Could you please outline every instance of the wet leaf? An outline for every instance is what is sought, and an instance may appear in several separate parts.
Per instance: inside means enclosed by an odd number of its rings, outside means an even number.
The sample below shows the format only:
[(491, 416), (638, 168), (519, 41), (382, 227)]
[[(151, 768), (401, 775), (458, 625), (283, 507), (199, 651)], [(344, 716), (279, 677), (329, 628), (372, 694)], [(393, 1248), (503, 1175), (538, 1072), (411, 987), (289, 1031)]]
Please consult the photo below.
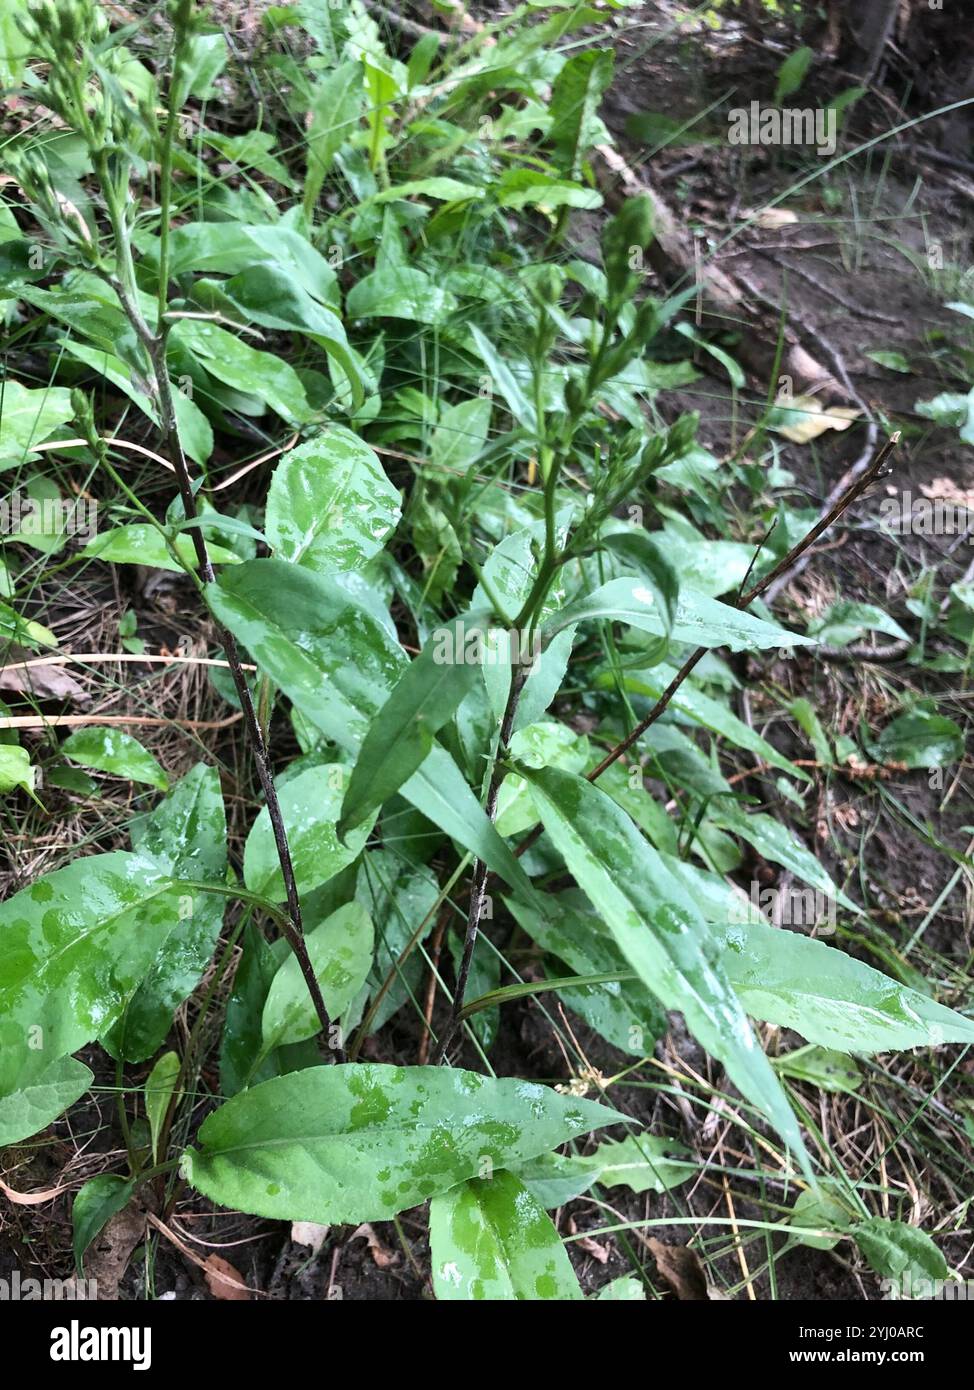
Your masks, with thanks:
[(321, 1224), (383, 1220), (481, 1172), (488, 1161), (495, 1169), (527, 1158), (619, 1118), (615, 1112), (588, 1101), (563, 1096), (541, 1085), (513, 1079), (497, 1080), (451, 1068), (352, 1064), (314, 1068), (268, 1081), (233, 1098), (204, 1120), (198, 1135), (199, 1148), (186, 1151), (183, 1162), (187, 1179), (202, 1193), (220, 1204), (276, 1219), (313, 1221)]
[(168, 787), (168, 779), (155, 757), (150, 753), (132, 736), (116, 728), (92, 726), (80, 729), (66, 739), (61, 748), (61, 753), (70, 761), (91, 769), (152, 786), (164, 792)]
[(360, 568), (383, 547), (400, 519), (400, 495), (387, 479), (376, 454), (348, 430), (336, 427), (286, 453), (275, 469), (267, 497), (266, 533), (268, 542), (280, 558), (323, 573)]
[(90, 1042), (117, 1018), (178, 920), (180, 894), (194, 896), (189, 889), (174, 886), (169, 872), (149, 856), (119, 851), (81, 859), (40, 879), (0, 906), (0, 1097), (37, 1082), (52, 1063)]
[[(299, 893), (308, 893), (327, 881), (358, 856), (370, 834), (374, 816), (360, 829), (350, 832), (345, 843), (338, 839), (336, 827), (349, 772), (341, 763), (311, 767), (289, 779), (279, 790), (279, 799)], [(258, 814), (245, 844), (243, 866), (245, 883), (249, 890), (275, 901), (284, 901), (285, 893), (275, 838), (266, 806)]]
[[(123, 1018), (101, 1040), (108, 1051), (129, 1061), (143, 1061), (159, 1048), (171, 1028), (174, 1012), (197, 985), (210, 960), (223, 923), (226, 899), (218, 894), (188, 892), (179, 896), (176, 922), (146, 976), (127, 1005)], [(225, 876), (227, 857), (226, 817), (217, 769), (199, 763), (182, 778), (169, 797), (144, 818), (132, 823), (133, 848), (151, 855), (180, 880), (220, 882)]]
[[(329, 1016), (334, 1019), (342, 1017), (361, 988), (372, 965), (373, 949), (373, 923), (359, 903), (352, 903), (338, 909), (316, 927), (305, 921), (305, 942)], [(290, 953), (278, 970), (269, 988), (262, 1016), (263, 1052), (267, 1052), (284, 1044), (299, 1042), (316, 1035), (320, 1030), (320, 1022), (296, 957)]]
[(803, 1166), (809, 1161), (795, 1119), (778, 1079), (757, 1044), (741, 1007), (716, 957), (716, 944), (692, 899), (622, 810), (593, 784), (568, 773), (548, 769), (528, 774), (545, 828), (583, 891), (611, 931), (623, 956), (665, 1008), (682, 1010), (692, 1035), (714, 1056), (722, 1061), (734, 1083), (777, 1129)]
[(473, 1179), (433, 1198), (430, 1208), (430, 1247), (434, 1292), (439, 1301), (522, 1300), (581, 1300), (581, 1289), (560, 1236), (544, 1209), (514, 1173), (501, 1171), (485, 1179)]

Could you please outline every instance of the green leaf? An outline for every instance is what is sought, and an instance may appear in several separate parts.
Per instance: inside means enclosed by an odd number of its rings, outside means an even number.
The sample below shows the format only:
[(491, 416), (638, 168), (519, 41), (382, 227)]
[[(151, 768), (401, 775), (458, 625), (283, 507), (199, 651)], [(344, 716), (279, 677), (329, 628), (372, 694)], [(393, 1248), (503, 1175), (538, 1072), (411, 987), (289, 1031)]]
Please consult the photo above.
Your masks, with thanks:
[(15, 745), (0, 745), (0, 796), (21, 786), (29, 793), (33, 795), (37, 770), (31, 765), (28, 750)]
[(474, 349), (480, 357), (490, 375), (494, 390), (500, 393), (515, 420), (532, 433), (536, 432), (537, 424), (535, 406), (528, 398), (524, 388), (498, 350), (476, 324), (471, 324), (469, 329)]
[(351, 136), (361, 116), (364, 96), (362, 63), (350, 59), (320, 76), (312, 92), (307, 133), (307, 167), (303, 198), (304, 213), (310, 218), (324, 182), (331, 169), (335, 156), (341, 147)]
[(426, 920), (425, 937), (435, 924), (433, 910), (439, 895), (439, 887), (435, 874), (425, 866), (411, 864), (390, 849), (369, 851), (363, 857), (356, 884), (356, 898), (369, 914), (375, 926), (376, 947), (374, 964), (367, 980), (362, 1004), (380, 988), (391, 971), (395, 976), (376, 1012), (371, 1031), (376, 1032), (412, 995), (416, 996), (425, 968), (422, 953), (415, 951), (402, 967), (397, 967), (399, 956), (420, 925)]
[(809, 1045), (773, 1059), (773, 1064), (778, 1074), (806, 1082), (830, 1093), (854, 1094), (862, 1085), (863, 1077), (858, 1065), (846, 1055), (826, 1048)]
[[(669, 549), (669, 537), (661, 537), (661, 543), (667, 546), (667, 555), (664, 555), (657, 542), (642, 529), (628, 527), (623, 531), (610, 533), (602, 537), (603, 546), (621, 559), (623, 563), (638, 571), (644, 587), (648, 587), (653, 594), (666, 631), (671, 629), (676, 613), (679, 594), (679, 582)], [(681, 564), (679, 573), (685, 578), (686, 570)]]
[(721, 963), (747, 1012), (756, 1018), (793, 1029), (810, 1042), (826, 1048), (865, 1054), (952, 1042), (974, 1043), (974, 1022), (819, 940), (752, 921), (714, 927), (721, 944)]
[[(814, 640), (785, 630), (682, 586), (671, 636), (674, 640), (695, 646), (718, 647), (726, 645), (733, 651), (755, 650), (792, 645), (814, 644)], [(603, 585), (590, 594), (560, 609), (544, 626), (544, 636), (552, 636), (570, 624), (597, 619), (623, 622), (657, 636), (668, 636), (666, 621), (656, 596), (641, 580), (615, 579)]]
[(615, 55), (611, 48), (591, 49), (575, 54), (564, 64), (553, 84), (550, 107), (552, 122), (548, 135), (557, 155), (557, 162), (562, 170), (574, 178), (580, 175), (584, 158), (590, 148), (604, 138), (605, 128), (596, 115), (603, 94), (611, 82)]
[(205, 593), (213, 610), (299, 709), (325, 736), (350, 753), (356, 752), (372, 719), (398, 678), (408, 659), (390, 631), (337, 580), (282, 560), (252, 560), (223, 573)]
[(311, 296), (297, 280), (275, 265), (265, 264), (252, 266), (219, 285), (204, 281), (196, 282), (196, 295), (202, 301), (213, 300), (213, 308), (222, 309), (228, 303), (235, 306), (246, 319), (267, 328), (303, 333), (337, 361), (349, 379), (356, 408), (363, 403), (365, 386), (355, 356), (350, 349), (342, 322), (334, 311)]
[[(215, 271), (231, 276), (269, 262), (296, 283), (313, 298), (333, 308), (339, 307), (336, 273), (328, 261), (307, 239), (291, 228), (280, 225), (247, 225), (224, 222), (188, 222), (173, 229), (170, 238), (170, 273), (175, 278), (190, 272), (201, 273)], [(146, 249), (146, 259), (158, 265), (158, 245), (154, 243)]]
[(487, 1178), (475, 1178), (433, 1198), (430, 1208), (430, 1252), (434, 1293), (440, 1301), (521, 1300), (579, 1300), (583, 1294), (564, 1246), (548, 1214), (515, 1174), (503, 1170)]
[(286, 453), (274, 471), (267, 498), (266, 527), (267, 541), (279, 557), (321, 573), (361, 569), (383, 546), (400, 519), (400, 494), (389, 482), (374, 451), (350, 431), (333, 425), (319, 436)]
[(886, 727), (870, 750), (877, 760), (885, 764), (902, 763), (908, 768), (936, 768), (960, 761), (964, 758), (965, 743), (963, 731), (954, 721), (947, 717), (922, 709), (915, 709), (899, 716)]
[(133, 737), (116, 728), (92, 726), (80, 729), (66, 739), (60, 750), (64, 757), (82, 766), (152, 786), (164, 792), (168, 787), (168, 779), (157, 760)]
[[(88, 542), (80, 553), (87, 557), (113, 563), (137, 564), (177, 573), (197, 568), (197, 557), (192, 538), (184, 533), (177, 534), (171, 542), (179, 557), (179, 562), (173, 558), (163, 536), (156, 527), (148, 523), (131, 523), (116, 526)], [(241, 563), (239, 556), (229, 549), (209, 541), (206, 548), (213, 564), (237, 565)]]
[[(670, 707), (689, 720), (751, 752), (771, 765), (801, 780), (810, 781), (808, 774), (784, 757), (775, 747), (729, 710), (724, 703), (708, 695), (691, 681), (684, 681), (671, 698)], [(642, 695), (655, 702), (676, 677), (677, 669), (661, 663), (648, 669), (624, 672), (624, 687), (632, 693)], [(597, 681), (600, 685), (607, 682), (600, 676)]]
[(546, 1154), (518, 1167), (519, 1176), (545, 1207), (555, 1208), (587, 1191), (597, 1183), (608, 1188), (625, 1186), (637, 1193), (649, 1191), (660, 1194), (680, 1186), (699, 1173), (699, 1166), (686, 1146), (669, 1138), (642, 1133), (629, 1135), (621, 1141), (606, 1141), (589, 1155)]
[(371, 199), (374, 204), (381, 204), (396, 200), (422, 196), (444, 202), (463, 202), (484, 197), (484, 189), (451, 177), (435, 176), (403, 182), (381, 191)]
[[(131, 369), (120, 359), (107, 350), (66, 338), (59, 344), (66, 354), (83, 363), (117, 387), (158, 427), (159, 423), (158, 414), (151, 399), (133, 383)], [(212, 428), (206, 416), (188, 396), (177, 390), (173, 396), (179, 440), (188, 456), (200, 465), (204, 465), (212, 453), (214, 444)]]
[(170, 1051), (163, 1054), (154, 1065), (145, 1083), (144, 1090), (146, 1115), (149, 1122), (153, 1163), (160, 1163), (159, 1145), (162, 1129), (180, 1073), (180, 1059), (177, 1053)]
[(444, 323), (458, 306), (454, 295), (438, 284), (419, 268), (411, 266), (387, 266), (364, 277), (353, 286), (346, 298), (346, 315), (352, 319), (395, 318), (432, 325)]
[(35, 446), (49, 439), (73, 418), (69, 389), (55, 387), (29, 388), (7, 377), (0, 384), (0, 470), (24, 462)]
[(962, 441), (974, 445), (974, 388), (966, 394), (942, 393), (929, 400), (916, 402), (914, 408), (918, 415), (934, 420), (938, 425), (958, 429)]
[(774, 105), (779, 106), (783, 99), (797, 91), (803, 83), (814, 57), (814, 49), (803, 45), (790, 54), (779, 67), (774, 98)]
[(895, 350), (875, 350), (864, 353), (867, 358), (890, 370), (906, 374), (911, 373), (911, 367), (909, 362), (902, 352)]
[(597, 190), (570, 179), (559, 178), (525, 166), (506, 171), (494, 185), (494, 195), (501, 207), (519, 210), (531, 206), (550, 213), (564, 207), (594, 210), (602, 206), (603, 199)]
[[(579, 976), (626, 973), (629, 964), (610, 933), (580, 894), (537, 897), (530, 906), (513, 899), (504, 901), (522, 928), (542, 949), (566, 963)], [(559, 996), (561, 1002), (582, 1016), (589, 1025), (614, 1046), (632, 1056), (646, 1057), (656, 1040), (667, 1032), (667, 1018), (653, 994), (639, 980), (564, 989)], [(554, 973), (546, 967), (546, 975)]]
[(54, 1061), (31, 1082), (11, 1093), (0, 1097), (0, 1149), (40, 1133), (88, 1090), (95, 1077), (89, 1068), (71, 1056), (65, 1056)]
[(949, 1275), (946, 1260), (931, 1238), (918, 1228), (905, 1223), (876, 1217), (859, 1223), (852, 1233), (860, 1251), (877, 1274), (898, 1284), (900, 1296), (909, 1296), (913, 1284), (929, 1287), (929, 1281), (946, 1281)]
[(620, 1118), (614, 1111), (519, 1079), (496, 1080), (459, 1069), (352, 1064), (314, 1068), (268, 1081), (233, 1098), (205, 1119), (199, 1131), (200, 1148), (184, 1153), (185, 1177), (203, 1194), (220, 1204), (276, 1219), (307, 1220), (323, 1224), (384, 1220), (481, 1172), (488, 1161), (495, 1169), (524, 1159)]
[[(279, 799), (299, 893), (305, 894), (325, 883), (358, 856), (368, 839), (375, 817), (371, 817), (361, 829), (349, 833), (346, 844), (337, 839), (336, 827), (349, 770), (339, 763), (312, 767), (290, 778), (279, 790)], [(274, 835), (268, 811), (265, 806), (259, 813), (245, 843), (243, 865), (244, 879), (248, 889), (274, 901), (284, 901), (285, 891)]]
[(601, 1288), (596, 1297), (598, 1301), (646, 1301), (647, 1297), (645, 1288), (639, 1279), (631, 1276), (620, 1276)]
[(88, 1180), (76, 1194), (72, 1208), (73, 1238), (73, 1248), (76, 1268), (79, 1275), (83, 1274), (83, 1258), (86, 1250), (112, 1217), (124, 1208), (131, 1198), (136, 1186), (135, 1179), (127, 1179), (118, 1174), (102, 1174)]
[(52, 632), (41, 624), (22, 617), (7, 603), (0, 601), (0, 636), (33, 649), (43, 646), (55, 648), (58, 644), (58, 640)]
[[(363, 986), (372, 964), (374, 939), (372, 920), (360, 904), (355, 902), (342, 906), (311, 930), (305, 922), (305, 940), (309, 957), (319, 984), (329, 1016), (334, 1019), (342, 1017)], [(263, 1052), (313, 1037), (320, 1031), (320, 1022), (297, 958), (291, 953), (283, 962), (270, 985), (262, 1015)]]
[(465, 661), (461, 634), (465, 626), (477, 627), (475, 614), (435, 630), (418, 655), (407, 667), (374, 719), (359, 751), (344, 800), (338, 831), (340, 839), (385, 803), (405, 783), (430, 755), (437, 731), (450, 719), (465, 696), (480, 679), (479, 666)]
[(458, 473), (465, 474), (482, 453), (487, 440), (493, 406), (489, 398), (476, 396), (458, 404), (447, 407), (441, 414), (430, 443), (431, 466), (448, 480), (448, 475)]
[[(213, 610), (307, 718), (329, 738), (354, 755), (372, 720), (409, 660), (387, 628), (335, 580), (277, 560), (257, 560), (238, 566), (231, 580), (227, 571), (205, 592)], [(402, 793), (414, 806), (511, 884), (530, 895), (530, 886), (522, 868), (493, 826), (447, 750), (435, 744), (427, 759), (402, 788)]]
[(909, 637), (899, 624), (880, 608), (874, 605), (850, 601), (841, 601), (832, 605), (827, 612), (809, 624), (808, 633), (826, 644), (845, 646), (861, 637), (868, 631), (879, 631), (900, 640)]
[(172, 340), (189, 350), (212, 377), (237, 391), (255, 396), (291, 425), (303, 425), (314, 416), (300, 377), (293, 367), (275, 354), (258, 350), (216, 324), (183, 319), (174, 326)]
[(717, 961), (716, 942), (683, 887), (621, 809), (592, 783), (569, 773), (548, 769), (527, 772), (546, 830), (579, 885), (611, 931), (624, 957), (665, 1008), (682, 1010), (691, 1033), (724, 1066), (736, 1086), (776, 1128), (804, 1168), (809, 1163), (800, 1132), (781, 1085), (757, 1043), (739, 1003)]
[[(133, 1063), (155, 1054), (171, 1028), (175, 1010), (193, 992), (210, 960), (223, 923), (226, 898), (212, 893), (184, 894), (178, 898), (177, 920), (147, 974), (126, 1007), (123, 1017), (101, 1039), (108, 1052)], [(167, 866), (174, 879), (219, 883), (225, 878), (227, 858), (227, 826), (218, 770), (199, 763), (184, 776), (168, 798), (143, 819), (132, 822), (133, 847)]]
[(789, 1218), (789, 1224), (796, 1227), (821, 1228), (822, 1234), (796, 1234), (794, 1238), (802, 1245), (814, 1249), (831, 1250), (840, 1243), (851, 1222), (850, 1213), (842, 1203), (821, 1189), (809, 1189), (800, 1193), (796, 1199)]
[(222, 1094), (227, 1097), (233, 1096), (250, 1084), (264, 1080), (279, 1073), (270, 1057), (260, 1063), (262, 1048), (261, 1015), (270, 985), (279, 966), (269, 945), (251, 921), (245, 929), (240, 960), (234, 977), (232, 990), (227, 1004), (220, 1052), (220, 1082)]
[(195, 897), (190, 889), (175, 886), (166, 870), (146, 855), (118, 851), (79, 860), (36, 881), (0, 906), (0, 1096), (36, 1081), (51, 1063), (85, 1045), (112, 1024), (150, 967), (177, 920), (180, 895)]
[[(753, 845), (764, 857), (789, 869), (825, 897), (855, 913), (860, 913), (861, 909), (838, 888), (820, 863), (789, 828), (773, 816), (763, 813), (748, 813), (729, 798), (724, 797), (710, 810), (713, 823), (738, 835)], [(810, 919), (815, 922), (817, 915), (834, 911), (826, 901), (817, 905), (818, 911)]]

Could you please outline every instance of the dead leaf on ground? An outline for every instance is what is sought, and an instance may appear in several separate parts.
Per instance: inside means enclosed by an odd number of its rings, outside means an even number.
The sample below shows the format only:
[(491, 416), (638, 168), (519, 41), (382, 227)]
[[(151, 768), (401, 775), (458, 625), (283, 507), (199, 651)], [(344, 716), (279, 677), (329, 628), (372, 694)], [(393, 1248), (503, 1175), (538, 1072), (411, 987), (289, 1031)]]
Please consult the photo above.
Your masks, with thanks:
[[(584, 1236), (574, 1241), (575, 1244), (603, 1265), (607, 1263), (611, 1252), (607, 1246), (598, 1242), (588, 1236)], [(574, 1217), (569, 1216), (567, 1222), (568, 1233), (573, 1236), (577, 1235), (578, 1228)]]
[(210, 1254), (204, 1263), (203, 1271), (210, 1293), (217, 1299), (225, 1301), (250, 1301), (251, 1293), (239, 1271), (226, 1260), (215, 1254)]
[(955, 480), (945, 476), (932, 479), (929, 484), (920, 484), (920, 490), (927, 499), (935, 501), (949, 502), (962, 509), (974, 511), (974, 489), (962, 489)]
[(767, 207), (760, 210), (754, 217), (753, 221), (756, 226), (764, 230), (773, 230), (788, 225), (797, 224), (799, 220), (795, 212), (789, 209), (773, 207)]
[(315, 1256), (319, 1253), (330, 1230), (329, 1225), (320, 1225), (315, 1223), (299, 1221), (292, 1223), (290, 1239), (293, 1243), (309, 1247)]
[(85, 1257), (85, 1274), (88, 1279), (96, 1281), (99, 1301), (118, 1301), (119, 1286), (136, 1246), (144, 1239), (146, 1227), (146, 1212), (139, 1202), (134, 1199), (112, 1217), (91, 1244)]
[(848, 429), (853, 421), (861, 415), (861, 411), (853, 407), (826, 407), (820, 398), (807, 395), (780, 398), (776, 401), (770, 427), (793, 443), (805, 444), (830, 430), (839, 432)]
[(370, 1224), (364, 1222), (352, 1234), (348, 1239), (353, 1240), (360, 1237), (366, 1240), (374, 1262), (378, 1268), (384, 1269), (398, 1262), (398, 1254), (388, 1249), (381, 1241)]
[(709, 1296), (705, 1272), (698, 1256), (688, 1246), (667, 1244), (649, 1236), (647, 1244), (655, 1260), (660, 1276), (671, 1288), (680, 1301), (706, 1301)]
[(10, 664), (0, 670), (0, 690), (17, 693), (28, 693), (40, 698), (68, 700), (80, 705), (90, 704), (90, 698), (83, 686), (67, 671), (61, 666), (48, 664), (26, 667)]

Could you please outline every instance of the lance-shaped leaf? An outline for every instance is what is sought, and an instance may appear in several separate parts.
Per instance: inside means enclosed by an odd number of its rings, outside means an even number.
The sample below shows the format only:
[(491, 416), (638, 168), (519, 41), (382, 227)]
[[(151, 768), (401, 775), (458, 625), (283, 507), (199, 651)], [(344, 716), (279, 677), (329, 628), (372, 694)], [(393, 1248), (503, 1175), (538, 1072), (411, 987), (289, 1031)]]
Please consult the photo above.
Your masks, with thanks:
[(322, 1224), (384, 1220), (482, 1172), (521, 1161), (622, 1117), (608, 1108), (517, 1079), (492, 1079), (456, 1068), (350, 1064), (312, 1068), (274, 1079), (239, 1094), (208, 1117), (199, 1130), (199, 1149), (184, 1153), (184, 1175), (203, 1194), (225, 1206), (276, 1219), (313, 1221)]
[[(675, 712), (742, 747), (794, 777), (806, 781), (812, 780), (804, 770), (797, 767), (747, 724), (735, 716), (727, 706), (698, 688), (690, 679), (681, 684), (671, 698), (670, 707)], [(626, 690), (655, 701), (670, 684), (677, 674), (676, 668), (661, 664), (648, 669), (622, 672), (621, 677)], [(617, 678), (612, 672), (597, 678), (597, 684), (612, 689)]]
[[(340, 908), (311, 930), (306, 922), (306, 947), (330, 1018), (339, 1018), (344, 1014), (364, 983), (372, 964), (374, 932), (371, 919), (360, 903), (354, 902)], [(285, 1044), (296, 1043), (315, 1036), (320, 1030), (321, 1025), (297, 958), (290, 953), (275, 975), (267, 995), (262, 1018), (263, 1054)]]
[(390, 695), (374, 718), (354, 766), (342, 808), (339, 834), (342, 838), (397, 791), (423, 763), (431, 751), (436, 733), (450, 718), (466, 695), (480, 678), (479, 664), (464, 661), (463, 633), (467, 629), (476, 630), (477, 618), (469, 615), (434, 631), (419, 656), (407, 666)]
[(191, 889), (174, 885), (168, 870), (147, 856), (119, 851), (79, 860), (36, 881), (0, 906), (0, 1095), (5, 1095), (37, 1081), (52, 1063), (88, 1043), (115, 1020), (152, 963), (178, 919), (180, 895), (196, 898)]
[(473, 1179), (433, 1198), (430, 1208), (430, 1247), (434, 1293), (438, 1300), (456, 1301), (553, 1300), (580, 1300), (584, 1295), (558, 1232), (543, 1206), (515, 1174), (503, 1171), (484, 1179)]
[(613, 934), (626, 960), (666, 1009), (680, 1010), (697, 1041), (723, 1063), (734, 1084), (767, 1118), (807, 1169), (808, 1159), (796, 1120), (780, 1083), (757, 1042), (740, 1003), (720, 966), (714, 935), (683, 886), (621, 808), (593, 784), (573, 774), (554, 769), (526, 770), (544, 826), (578, 883)]
[[(113, 1056), (132, 1062), (145, 1060), (157, 1051), (170, 1029), (175, 1010), (196, 987), (211, 958), (223, 921), (226, 898), (206, 892), (180, 895), (176, 923), (118, 1022), (102, 1038), (102, 1043)], [(132, 824), (132, 846), (166, 866), (174, 879), (219, 883), (225, 876), (227, 853), (226, 820), (218, 771), (201, 763), (189, 771), (170, 796), (148, 816)]]
[(755, 921), (740, 921), (712, 928), (721, 947), (721, 963), (745, 1010), (755, 1018), (792, 1029), (811, 1042), (836, 1050), (864, 1053), (952, 1043), (974, 1043), (974, 1021), (821, 941)]
[[(628, 964), (613, 936), (581, 894), (540, 895), (530, 906), (511, 898), (504, 901), (520, 925), (538, 945), (567, 964), (579, 976), (629, 973)], [(656, 1039), (667, 1031), (667, 1017), (653, 994), (639, 979), (565, 988), (558, 996), (563, 1004), (580, 1014), (588, 1024), (619, 1049), (639, 1058), (648, 1055)], [(545, 966), (548, 977), (565, 973)]]
[(144, 1099), (146, 1115), (149, 1123), (153, 1160), (156, 1164), (160, 1161), (159, 1142), (165, 1121), (181, 1071), (180, 1059), (177, 1053), (169, 1051), (159, 1057), (146, 1081), (144, 1088)]
[[(235, 568), (239, 578), (224, 584), (222, 578), (207, 588), (207, 599), (218, 616), (301, 711), (326, 736), (354, 756), (371, 722), (409, 660), (385, 625), (336, 580), (278, 560), (256, 560)], [(402, 795), (422, 813), (514, 887), (531, 892), (523, 870), (486, 815), (447, 749), (435, 743), (424, 763), (402, 787)]]
[(551, 108), (552, 123), (549, 138), (556, 152), (560, 169), (575, 178), (579, 177), (583, 160), (588, 150), (604, 138), (605, 129), (596, 114), (603, 94), (611, 81), (615, 54), (611, 48), (601, 49), (592, 48), (571, 57), (561, 69), (552, 87)]
[[(348, 770), (341, 763), (312, 767), (288, 780), (279, 790), (279, 800), (299, 894), (308, 893), (326, 882), (357, 857), (363, 848), (371, 830), (374, 816), (361, 828), (350, 833), (345, 844), (338, 839), (336, 827), (342, 800), (348, 779)], [(268, 810), (265, 806), (258, 815), (245, 843), (243, 868), (246, 886), (252, 891), (275, 901), (283, 901), (285, 892), (275, 837)]]
[[(733, 651), (758, 650), (779, 646), (814, 644), (814, 640), (788, 631), (681, 585), (671, 636), (674, 640), (696, 646), (713, 647), (728, 646)], [(546, 639), (571, 624), (587, 620), (602, 619), (622, 622), (657, 636), (667, 636), (668, 627), (656, 595), (639, 579), (623, 578), (608, 581), (588, 595), (559, 610), (543, 627)]]
[(286, 453), (274, 471), (267, 498), (266, 540), (281, 558), (324, 573), (361, 568), (383, 545), (400, 518), (400, 494), (389, 482), (374, 451), (349, 430), (332, 426), (328, 431)]

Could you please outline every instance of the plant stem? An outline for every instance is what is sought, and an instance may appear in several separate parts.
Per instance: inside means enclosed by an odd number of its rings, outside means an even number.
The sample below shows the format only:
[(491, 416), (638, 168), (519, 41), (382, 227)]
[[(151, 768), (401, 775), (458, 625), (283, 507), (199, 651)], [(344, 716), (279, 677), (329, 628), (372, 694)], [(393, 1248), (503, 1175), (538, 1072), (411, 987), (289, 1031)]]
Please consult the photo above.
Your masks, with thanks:
[[(486, 863), (478, 858), (473, 871), (463, 954), (458, 972), (451, 1012), (433, 1057), (434, 1065), (440, 1062), (459, 1024), (475, 946), (486, 897), (488, 870)], [(496, 816), (498, 797), (503, 772), (500, 755), (510, 741), (520, 696), (526, 676), (524, 668), (513, 667), (511, 685), (498, 737), (484, 809), (489, 820), (493, 822)]]
[[(880, 475), (889, 456), (899, 441), (900, 435), (897, 431), (876, 453), (863, 474), (851, 484), (830, 509), (769, 573), (750, 589), (727, 605), (743, 611), (780, 576), (790, 570), (802, 555), (875, 480)], [(627, 751), (664, 712), (679, 688), (709, 649), (701, 646), (691, 653), (650, 711), (630, 732), (625, 738), (611, 749), (596, 767), (586, 774), (587, 780), (594, 782), (621, 756)], [(518, 857), (534, 844), (543, 829), (537, 824), (514, 850)]]
[[(879, 449), (867, 469), (843, 494), (832, 507), (770, 572), (744, 594), (740, 595), (727, 606), (744, 610), (780, 576), (788, 571), (800, 557), (868, 487), (879, 474), (900, 437), (898, 431)], [(634, 743), (662, 714), (679, 687), (709, 649), (702, 646), (693, 652), (649, 713), (586, 777), (593, 782)]]
[[(125, 215), (106, 152), (101, 150), (94, 161), (113, 234), (118, 275), (110, 280), (132, 328), (148, 355), (153, 375), (163, 453), (172, 464), (187, 521), (199, 515), (188, 464), (179, 437), (172, 387), (166, 357), (165, 266), (160, 264), (159, 324), (155, 333), (143, 317), (138, 300), (138, 289)], [(268, 752), (233, 634), (216, 624), (217, 637), (224, 649), (241, 708), (274, 836), (285, 889), (288, 919), (281, 925), (307, 984), (323, 1033), (330, 1039), (332, 1025), (304, 940), (301, 909), (285, 826), (271, 771)], [(161, 207), (170, 207), (172, 166), (171, 151), (175, 121), (171, 103), (163, 133)], [(203, 584), (215, 583), (215, 575), (201, 527), (189, 528)], [(346, 1060), (341, 1046), (333, 1048), (337, 1062)]]

